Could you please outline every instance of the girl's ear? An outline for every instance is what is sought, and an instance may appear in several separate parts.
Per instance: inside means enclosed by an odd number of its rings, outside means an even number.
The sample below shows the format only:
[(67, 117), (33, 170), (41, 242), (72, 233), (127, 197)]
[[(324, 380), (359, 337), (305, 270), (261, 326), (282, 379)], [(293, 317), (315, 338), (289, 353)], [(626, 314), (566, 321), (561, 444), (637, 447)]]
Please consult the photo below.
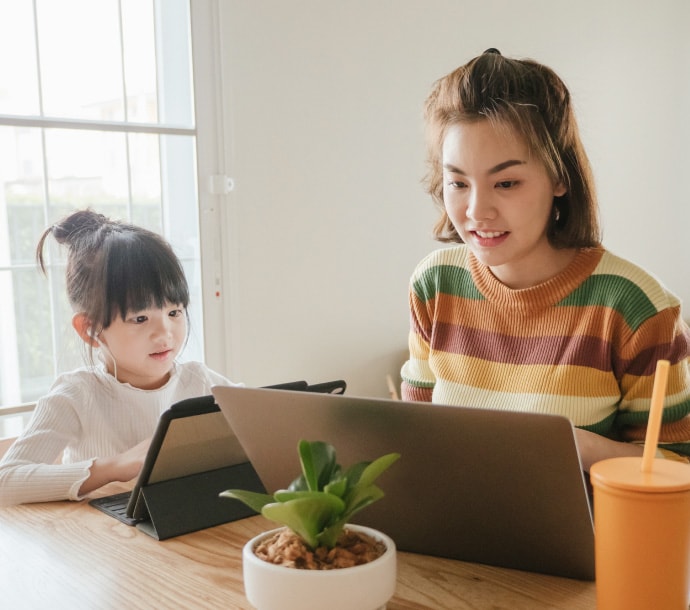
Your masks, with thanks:
[(98, 347), (99, 343), (97, 337), (93, 331), (92, 323), (84, 312), (73, 314), (72, 322), (72, 326), (84, 342), (93, 347)]

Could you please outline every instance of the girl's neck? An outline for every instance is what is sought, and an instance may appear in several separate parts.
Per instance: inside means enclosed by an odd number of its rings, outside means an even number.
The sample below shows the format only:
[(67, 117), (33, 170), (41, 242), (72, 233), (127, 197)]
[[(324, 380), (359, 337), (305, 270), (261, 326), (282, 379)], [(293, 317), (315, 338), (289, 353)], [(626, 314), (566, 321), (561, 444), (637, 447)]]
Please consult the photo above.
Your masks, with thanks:
[(107, 357), (103, 359), (107, 373), (119, 383), (129, 385), (134, 388), (145, 391), (157, 390), (166, 385), (172, 376), (172, 369), (159, 377), (153, 377), (144, 375), (140, 375), (126, 370), (118, 369), (117, 365), (111, 358)]

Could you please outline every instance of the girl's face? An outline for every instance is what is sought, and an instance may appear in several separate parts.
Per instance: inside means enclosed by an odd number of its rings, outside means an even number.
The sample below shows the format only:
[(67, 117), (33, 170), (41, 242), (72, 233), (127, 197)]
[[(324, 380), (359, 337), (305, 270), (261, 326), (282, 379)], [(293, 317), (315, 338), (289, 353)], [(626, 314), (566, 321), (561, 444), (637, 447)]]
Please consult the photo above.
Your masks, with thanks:
[(553, 198), (566, 193), (564, 185), (554, 183), (542, 162), (531, 153), (523, 139), (495, 129), (486, 119), (477, 122), (456, 124), (449, 128), (443, 142), (442, 155), (444, 183), (443, 197), (446, 211), (457, 232), (478, 259), (503, 283), (512, 288), (524, 288), (536, 285), (554, 276), (565, 267), (574, 255), (572, 251), (555, 249), (549, 243), (546, 232), (553, 209)]
[(119, 381), (141, 389), (157, 389), (167, 382), (174, 360), (184, 346), (187, 333), (187, 322), (184, 307), (167, 303), (162, 309), (155, 308), (134, 312), (129, 312), (124, 320), (118, 315), (107, 329), (102, 330), (98, 338), (102, 346), (109, 372), (117, 377)]

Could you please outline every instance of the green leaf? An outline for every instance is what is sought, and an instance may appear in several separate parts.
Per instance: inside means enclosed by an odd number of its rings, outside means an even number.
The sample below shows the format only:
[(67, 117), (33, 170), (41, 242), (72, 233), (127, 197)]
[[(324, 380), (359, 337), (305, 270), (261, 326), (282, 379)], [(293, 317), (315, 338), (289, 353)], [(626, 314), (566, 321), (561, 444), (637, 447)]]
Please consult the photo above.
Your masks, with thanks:
[(342, 498), (348, 487), (348, 480), (346, 477), (342, 477), (335, 480), (328, 484), (324, 488), (324, 492), (335, 495)]
[(302, 468), (303, 475), (309, 490), (315, 491), (322, 490), (326, 484), (330, 482), (334, 475), (339, 469), (336, 460), (335, 450), (332, 445), (319, 441), (312, 442), (301, 440), (298, 445), (298, 451)]
[(375, 485), (371, 485), (367, 487), (357, 487), (352, 490), (345, 499), (346, 503), (346, 508), (343, 517), (348, 519), (363, 508), (384, 497), (383, 491)]
[(353, 465), (347, 469), (344, 475), (348, 483), (348, 488), (352, 488), (357, 484), (361, 477), (364, 471), (371, 462), (364, 461)]
[(288, 490), (295, 491), (304, 491), (309, 490), (309, 486), (303, 474), (298, 477), (292, 481), (288, 487)]
[(357, 482), (357, 485), (366, 486), (370, 485), (386, 470), (396, 461), (400, 458), (400, 453), (391, 453), (380, 457), (372, 462), (365, 468)]
[(347, 518), (341, 518), (333, 524), (325, 528), (318, 534), (317, 538), (319, 546), (324, 546), (328, 548), (333, 548), (336, 544), (347, 522)]
[(315, 549), (318, 545), (318, 534), (344, 510), (344, 502), (336, 496), (319, 492), (302, 492), (304, 496), (286, 501), (267, 504), (262, 509), (262, 515), (269, 519), (282, 524), (286, 526), (303, 538), (307, 545)]
[(265, 505), (275, 501), (274, 496), (250, 491), (232, 489), (219, 493), (221, 497), (236, 499), (242, 502), (258, 513), (260, 513)]
[(336, 543), (345, 525), (354, 514), (384, 496), (382, 490), (372, 483), (401, 456), (396, 453), (387, 454), (371, 462), (359, 462), (344, 472), (336, 460), (336, 453), (332, 445), (318, 441), (312, 442), (301, 440), (297, 448), (303, 472), (285, 489), (276, 491), (274, 496), (239, 490), (226, 490), (221, 496), (238, 499), (269, 519), (286, 526), (298, 535), (312, 548), (322, 545), (332, 548)]
[(320, 491), (298, 490), (299, 491), (285, 490), (279, 490), (274, 495), (275, 502), (285, 502), (296, 499), (311, 498), (318, 498), (324, 495), (324, 492)]

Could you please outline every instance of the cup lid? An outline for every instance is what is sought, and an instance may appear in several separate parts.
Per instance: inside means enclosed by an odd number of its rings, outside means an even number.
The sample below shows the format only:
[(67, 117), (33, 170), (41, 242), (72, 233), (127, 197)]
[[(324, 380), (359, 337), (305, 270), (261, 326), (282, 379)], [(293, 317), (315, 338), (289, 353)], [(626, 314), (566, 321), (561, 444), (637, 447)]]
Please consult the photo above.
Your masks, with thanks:
[(690, 489), (690, 464), (664, 459), (654, 459), (651, 473), (642, 473), (642, 458), (632, 457), (623, 457), (604, 460), (593, 464), (590, 470), (590, 478), (593, 485), (599, 484), (622, 489), (636, 490), (657, 493), (680, 491)]

